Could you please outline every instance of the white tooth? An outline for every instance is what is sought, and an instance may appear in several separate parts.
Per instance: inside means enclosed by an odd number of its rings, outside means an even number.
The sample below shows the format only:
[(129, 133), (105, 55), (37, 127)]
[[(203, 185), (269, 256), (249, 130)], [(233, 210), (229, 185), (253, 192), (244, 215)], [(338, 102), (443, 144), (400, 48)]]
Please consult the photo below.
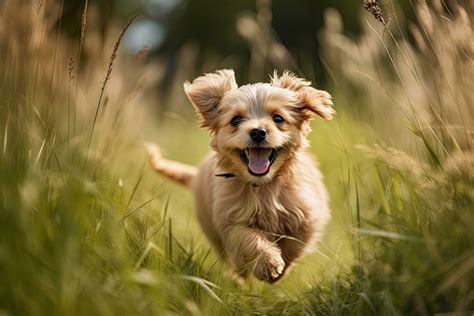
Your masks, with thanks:
[(248, 159), (249, 157), (249, 150), (247, 149), (245, 149), (245, 154)]

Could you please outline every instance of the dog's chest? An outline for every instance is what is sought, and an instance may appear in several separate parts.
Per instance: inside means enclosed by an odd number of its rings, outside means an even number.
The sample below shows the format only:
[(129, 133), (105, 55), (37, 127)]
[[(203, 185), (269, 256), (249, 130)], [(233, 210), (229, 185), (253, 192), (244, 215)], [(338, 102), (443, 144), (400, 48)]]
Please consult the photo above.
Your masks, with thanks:
[(282, 192), (264, 191), (257, 188), (246, 197), (243, 207), (248, 220), (248, 225), (259, 229), (266, 232), (277, 234), (286, 234), (291, 235), (298, 231), (299, 227), (304, 223), (306, 210), (300, 204), (297, 195), (290, 198)]

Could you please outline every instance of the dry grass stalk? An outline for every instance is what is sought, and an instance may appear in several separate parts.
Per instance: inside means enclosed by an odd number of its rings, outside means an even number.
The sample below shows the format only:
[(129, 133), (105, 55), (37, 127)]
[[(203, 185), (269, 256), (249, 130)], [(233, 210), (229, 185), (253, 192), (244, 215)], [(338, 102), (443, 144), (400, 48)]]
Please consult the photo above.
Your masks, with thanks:
[(79, 74), (81, 62), (81, 58), (84, 41), (87, 22), (87, 20), (88, 0), (85, 0), (84, 5), (83, 11), (81, 17), (81, 29), (79, 46), (78, 57), (77, 70), (76, 79), (77, 77), (76, 84), (75, 95), (75, 99), (77, 99), (77, 95), (79, 82)]
[(73, 58), (70, 58), (68, 70), (68, 78), (70, 82), (73, 78), (74, 80), (74, 73), (73, 75), (74, 67), (74, 62)]
[(126, 25), (123, 29), (116, 42), (113, 49), (110, 59), (108, 67), (104, 81), (102, 85), (100, 95), (97, 103), (96, 110), (92, 126), (89, 137), (86, 158), (88, 155), (94, 130), (96, 124), (99, 111), (103, 96), (107, 83), (110, 79), (113, 68), (114, 62), (117, 56), (117, 52), (120, 46), (122, 40), (127, 30), (137, 17), (139, 15), (135, 15)]
[(87, 14), (88, 4), (88, 0), (85, 0), (83, 11), (81, 17), (81, 28), (80, 43), (79, 54), (81, 54), (81, 52), (84, 40), (85, 35), (85, 31), (87, 23)]
[[(70, 146), (69, 142), (70, 142), (70, 114), (71, 110), (70, 101), (70, 89), (71, 83), (74, 78), (74, 73), (73, 75), (74, 69), (74, 61), (72, 57), (71, 57), (69, 62), (68, 69), (68, 75), (67, 96), (67, 131), (68, 151), (69, 151)], [(75, 125), (75, 119), (74, 121), (74, 127)]]
[(377, 20), (383, 24), (386, 29), (388, 27), (388, 23), (383, 13), (378, 0), (365, 0), (364, 3), (364, 8), (372, 14)]

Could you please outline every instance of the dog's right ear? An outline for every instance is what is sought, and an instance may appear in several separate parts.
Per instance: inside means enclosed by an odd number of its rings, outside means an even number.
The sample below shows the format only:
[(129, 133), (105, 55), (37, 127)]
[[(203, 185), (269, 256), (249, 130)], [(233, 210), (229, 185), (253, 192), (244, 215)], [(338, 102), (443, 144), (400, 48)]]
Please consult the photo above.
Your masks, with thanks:
[(197, 111), (201, 119), (200, 125), (213, 130), (217, 125), (217, 118), (219, 110), (219, 106), (224, 95), (229, 91), (238, 88), (233, 70), (223, 69), (225, 70), (219, 70), (214, 73), (206, 74), (197, 78), (191, 83), (188, 81), (184, 83), (184, 90), (188, 98)]

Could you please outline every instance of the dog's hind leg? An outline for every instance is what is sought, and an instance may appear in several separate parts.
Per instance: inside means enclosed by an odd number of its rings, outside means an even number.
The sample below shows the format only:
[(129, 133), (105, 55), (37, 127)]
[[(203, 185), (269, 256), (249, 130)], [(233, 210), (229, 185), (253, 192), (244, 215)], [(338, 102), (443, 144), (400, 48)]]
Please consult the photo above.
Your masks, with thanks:
[(197, 173), (197, 169), (196, 167), (184, 164), (174, 161), (167, 160), (162, 158), (161, 153), (158, 147), (153, 144), (149, 143), (145, 145), (148, 155), (148, 159), (151, 166), (155, 171), (183, 185), (187, 187), (191, 186), (193, 180)]

